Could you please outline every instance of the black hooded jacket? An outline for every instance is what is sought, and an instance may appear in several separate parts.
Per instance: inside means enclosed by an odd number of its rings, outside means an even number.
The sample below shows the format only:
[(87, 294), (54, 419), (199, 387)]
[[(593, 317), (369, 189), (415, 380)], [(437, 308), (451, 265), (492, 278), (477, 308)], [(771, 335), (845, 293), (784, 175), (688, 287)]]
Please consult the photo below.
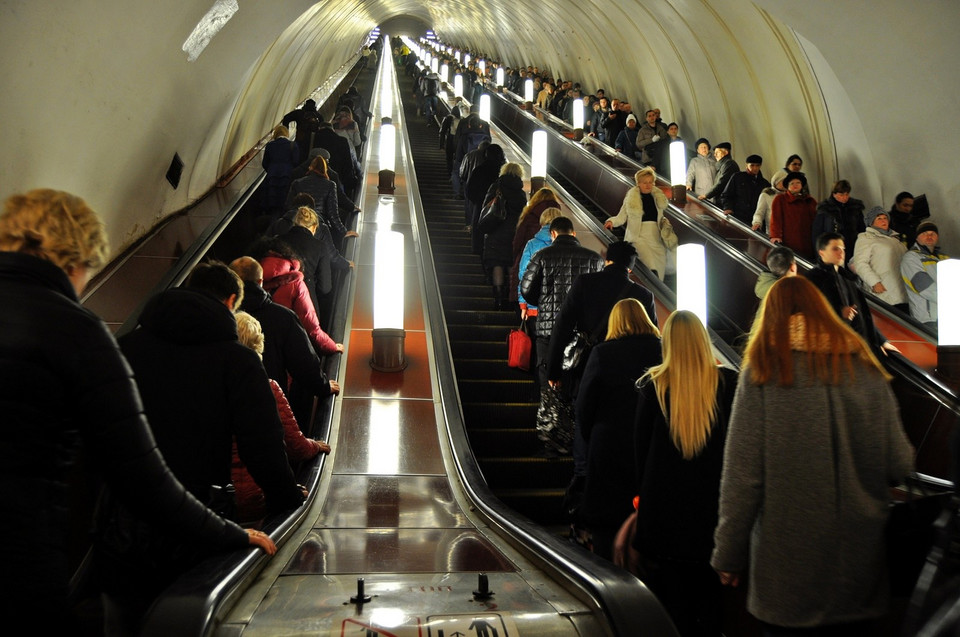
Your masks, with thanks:
[(224, 304), (203, 293), (176, 288), (161, 293), (149, 301), (140, 318), (140, 328), (120, 339), (120, 346), (134, 370), (146, 412), (159, 447), (174, 473), (195, 497), (208, 499), (211, 486), (230, 483), (232, 441), (235, 436), (241, 459), (265, 494), (269, 511), (276, 512), (300, 506), (304, 497), (294, 478), (285, 452), (282, 427), (264, 368), (255, 352), (238, 342), (235, 318)]

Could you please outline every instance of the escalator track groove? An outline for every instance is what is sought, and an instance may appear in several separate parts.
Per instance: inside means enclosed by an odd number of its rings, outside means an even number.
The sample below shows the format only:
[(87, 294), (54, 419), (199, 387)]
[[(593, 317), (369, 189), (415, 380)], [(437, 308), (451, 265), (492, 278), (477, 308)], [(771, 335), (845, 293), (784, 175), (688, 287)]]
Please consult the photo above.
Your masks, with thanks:
[[(445, 152), (439, 148), (437, 126), (428, 126), (424, 118), (416, 113), (416, 103), (408, 98), (404, 104), (407, 129), (428, 232), (438, 273), (438, 281), (458, 385), (461, 407), (471, 446), (490, 489), (506, 505), (543, 526), (560, 528), (566, 525), (561, 506), (564, 490), (572, 477), (572, 458), (548, 458), (540, 456), (543, 448), (534, 425), (539, 395), (532, 374), (508, 367), (506, 337), (520, 323), (515, 309), (495, 311), (491, 284), (478, 256), (472, 253), (470, 235), (464, 230), (464, 201), (456, 198), (446, 167)], [(401, 76), (402, 95), (412, 94), (412, 79)]]

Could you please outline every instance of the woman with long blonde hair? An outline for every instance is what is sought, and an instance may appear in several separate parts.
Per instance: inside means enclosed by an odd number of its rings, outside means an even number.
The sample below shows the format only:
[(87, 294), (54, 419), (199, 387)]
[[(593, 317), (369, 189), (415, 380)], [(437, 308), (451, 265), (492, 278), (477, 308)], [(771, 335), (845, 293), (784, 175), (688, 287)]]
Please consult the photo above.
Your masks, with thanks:
[(651, 367), (661, 362), (660, 332), (637, 299), (627, 298), (614, 304), (607, 321), (606, 340), (593, 347), (587, 360), (576, 401), (576, 423), (587, 449), (586, 476), (576, 524), (591, 535), (594, 553), (612, 560), (612, 543), (617, 530), (632, 510), (633, 484), (625, 477), (634, 475), (636, 469), (633, 448), (633, 422), (638, 396), (633, 384)]
[(864, 340), (845, 324), (814, 285), (801, 276), (781, 279), (772, 286), (757, 317), (747, 346), (729, 429), (712, 563), (723, 583), (736, 587), (749, 565), (748, 611), (764, 623), (769, 634), (790, 634), (800, 627), (812, 634), (874, 635), (883, 632), (876, 623), (886, 612), (889, 591), (884, 558), (884, 529), (888, 514), (889, 486), (900, 483), (912, 467), (913, 452), (901, 426), (896, 399), (889, 385), (889, 377)]
[(728, 417), (737, 382), (736, 372), (718, 366), (705, 327), (692, 311), (676, 310), (663, 324), (663, 363), (653, 367), (638, 382), (639, 402), (634, 426), (638, 504), (632, 541), (636, 561), (631, 566), (662, 602), (682, 635), (720, 635), (720, 584), (709, 563), (713, 542)]

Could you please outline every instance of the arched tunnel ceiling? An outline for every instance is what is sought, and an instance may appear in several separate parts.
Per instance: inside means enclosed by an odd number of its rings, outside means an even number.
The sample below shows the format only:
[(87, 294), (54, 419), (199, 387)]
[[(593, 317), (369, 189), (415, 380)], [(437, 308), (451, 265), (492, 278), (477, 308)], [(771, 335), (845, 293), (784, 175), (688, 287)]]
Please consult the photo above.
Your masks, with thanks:
[[(3, 195), (35, 186), (61, 187), (86, 197), (106, 218), (114, 247), (121, 248), (162, 217), (184, 207), (211, 187), (219, 175), (263, 136), (281, 117), (354, 57), (373, 26), (399, 33), (432, 29), (444, 40), (513, 64), (534, 64), (629, 100), (636, 111), (654, 105), (680, 124), (683, 137), (732, 141), (738, 162), (751, 152), (765, 156), (764, 173), (771, 175), (793, 151), (803, 155), (817, 195), (822, 196), (835, 178), (848, 178), (867, 205), (890, 205), (894, 194), (902, 189), (928, 193), (946, 245), (959, 245), (960, 228), (952, 211), (960, 204), (960, 189), (951, 169), (960, 134), (952, 124), (960, 91), (953, 66), (960, 50), (956, 34), (960, 16), (951, 0), (933, 0), (911, 5), (909, 13), (895, 0), (795, 3), (778, 0), (645, 0), (554, 2), (535, 0), (338, 0), (267, 3), (237, 0), (239, 9), (194, 63), (179, 47), (214, 0), (162, 0), (133, 4), (119, 0), (78, 0), (63, 6), (17, 1), (0, 3), (0, 39), (6, 83), (0, 101), (7, 150), (0, 180)], [(185, 160), (184, 181), (176, 192), (162, 179), (174, 151)]]

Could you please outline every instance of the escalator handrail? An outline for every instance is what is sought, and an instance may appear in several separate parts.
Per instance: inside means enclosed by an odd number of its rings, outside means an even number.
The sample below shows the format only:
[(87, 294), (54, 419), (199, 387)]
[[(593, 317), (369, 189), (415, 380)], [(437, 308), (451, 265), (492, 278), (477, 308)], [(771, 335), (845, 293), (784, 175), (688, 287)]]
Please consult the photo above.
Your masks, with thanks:
[[(470, 444), (460, 404), (452, 353), (434, 263), (427, 255), (433, 254), (429, 237), (425, 232), (420, 234), (420, 269), (423, 279), (424, 301), (429, 318), (439, 390), (444, 413), (445, 426), (453, 448), (454, 461), (461, 483), (478, 510), (505, 536), (524, 549), (546, 569), (558, 572), (581, 588), (603, 612), (617, 635), (648, 634), (672, 635), (672, 624), (653, 594), (633, 575), (596, 556), (555, 537), (546, 530), (502, 503), (487, 486)], [(419, 195), (411, 204), (411, 212), (420, 228), (427, 227)], [(412, 192), (419, 192), (415, 173), (407, 176)], [(406, 152), (410, 155), (409, 141), (405, 136)], [(656, 623), (653, 627), (641, 620)]]
[[(217, 612), (224, 607), (232, 594), (242, 592), (246, 586), (268, 563), (268, 557), (259, 550), (250, 549), (208, 558), (183, 575), (158, 597), (145, 617), (141, 635), (160, 637), (173, 634), (194, 635), (207, 635), (214, 629)], [(326, 454), (318, 454), (315, 458), (303, 464), (297, 475), (298, 483), (306, 486), (309, 494), (303, 505), (289, 512), (268, 517), (259, 528), (279, 544), (301, 524), (315, 496), (326, 458)], [(263, 179), (265, 174), (261, 174), (256, 181), (215, 221), (190, 246), (164, 281), (170, 287), (179, 285), (249, 199)], [(343, 334), (346, 316), (337, 310), (345, 306), (348, 293), (347, 286), (341, 285), (333, 302), (334, 314), (330, 335)], [(339, 357), (335, 356), (325, 359), (324, 370), (330, 379), (337, 377), (341, 362)], [(325, 437), (332, 427), (332, 410), (328, 409), (321, 417), (319, 436)], [(342, 83), (347, 74), (340, 78)]]

